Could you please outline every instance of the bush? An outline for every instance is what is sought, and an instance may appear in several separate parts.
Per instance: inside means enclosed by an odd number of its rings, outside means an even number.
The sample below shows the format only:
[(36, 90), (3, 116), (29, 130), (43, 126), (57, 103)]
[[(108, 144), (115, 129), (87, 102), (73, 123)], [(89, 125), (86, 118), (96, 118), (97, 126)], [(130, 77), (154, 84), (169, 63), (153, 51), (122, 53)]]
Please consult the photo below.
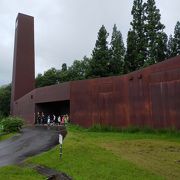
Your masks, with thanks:
[(4, 132), (10, 133), (11, 132), (19, 132), (22, 127), (23, 123), (23, 120), (21, 118), (15, 117), (6, 117), (8, 118), (4, 118), (0, 123)]

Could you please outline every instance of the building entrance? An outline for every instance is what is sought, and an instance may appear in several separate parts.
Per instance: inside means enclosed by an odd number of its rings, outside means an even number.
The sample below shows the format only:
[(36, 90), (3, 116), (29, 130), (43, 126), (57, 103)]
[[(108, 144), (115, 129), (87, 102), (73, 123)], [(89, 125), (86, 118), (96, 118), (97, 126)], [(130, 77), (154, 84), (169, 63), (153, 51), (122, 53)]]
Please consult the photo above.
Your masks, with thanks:
[(61, 117), (65, 115), (70, 115), (70, 101), (68, 100), (65, 101), (48, 102), (42, 103), (37, 103), (35, 107), (35, 120), (36, 120), (35, 122), (36, 124), (39, 123), (38, 120), (38, 116), (42, 117), (43, 115), (45, 120), (41, 120), (40, 122), (46, 124), (48, 116), (50, 116), (52, 119), (54, 115), (55, 121), (57, 121), (58, 116), (62, 116)]

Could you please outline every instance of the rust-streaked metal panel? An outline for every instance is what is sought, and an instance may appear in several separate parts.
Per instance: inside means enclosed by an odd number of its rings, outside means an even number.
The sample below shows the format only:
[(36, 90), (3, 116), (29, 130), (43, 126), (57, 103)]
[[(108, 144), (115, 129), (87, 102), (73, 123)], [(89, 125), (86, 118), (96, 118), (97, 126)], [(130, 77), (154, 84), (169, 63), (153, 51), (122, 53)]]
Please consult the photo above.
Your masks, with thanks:
[(32, 125), (33, 124), (34, 124), (35, 113), (35, 109), (34, 98), (33, 99), (34, 95), (34, 90), (32, 91), (19, 99), (13, 103), (14, 113), (13, 115), (16, 116), (20, 117), (26, 120), (26, 124)]
[(157, 128), (175, 128), (180, 129), (180, 56), (177, 57), (135, 72), (126, 75), (77, 81), (70, 82), (57, 85), (40, 88), (33, 91), (16, 101), (19, 105), (15, 108), (16, 114), (21, 115), (27, 118), (29, 122), (35, 111), (34, 104), (37, 103), (41, 103), (70, 100), (70, 112), (71, 122), (85, 127), (89, 127), (95, 124), (110, 125), (116, 127), (126, 127), (131, 125), (140, 126), (145, 126)]
[[(93, 80), (88, 80), (90, 81), (77, 81), (71, 82), (70, 103), (70, 113), (71, 121), (76, 124), (78, 124), (82, 126), (87, 127), (91, 126), (92, 122), (92, 117), (93, 99), (91, 98), (92, 96), (92, 84)], [(73, 96), (73, 101), (71, 101), (71, 99)], [(98, 104), (93, 104), (96, 105)], [(78, 97), (77, 95), (78, 93)], [(72, 115), (74, 116), (71, 116)]]
[(56, 85), (48, 86), (40, 88), (35, 89), (35, 94), (33, 95), (35, 95), (34, 99), (35, 103), (51, 102), (55, 101), (59, 101), (70, 100), (70, 83), (68, 82), (59, 84)]
[(111, 125), (117, 127), (126, 127), (130, 125), (141, 126), (145, 126), (159, 128), (167, 128), (174, 127), (180, 129), (180, 56), (167, 60), (144, 69), (139, 70), (123, 76), (103, 78), (99, 78), (91, 80), (75, 81), (71, 83), (71, 99), (70, 97), (71, 105), (71, 117), (73, 122), (83, 126), (88, 127), (94, 124), (98, 124)]
[[(14, 49), (13, 71), (12, 83), (11, 104), (12, 105), (14, 101), (15, 101), (31, 91), (35, 88), (34, 69), (34, 53), (35, 55), (34, 48), (34, 18), (31, 16), (26, 15), (19, 13), (16, 20), (15, 36)], [(11, 106), (11, 112), (13, 115), (13, 106)]]

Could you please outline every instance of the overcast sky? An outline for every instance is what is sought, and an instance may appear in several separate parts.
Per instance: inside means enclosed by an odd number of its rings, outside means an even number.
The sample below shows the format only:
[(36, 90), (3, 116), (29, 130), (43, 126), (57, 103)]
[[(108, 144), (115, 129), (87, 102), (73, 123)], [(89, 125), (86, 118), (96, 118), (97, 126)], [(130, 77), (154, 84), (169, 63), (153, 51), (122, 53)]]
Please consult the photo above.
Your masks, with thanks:
[[(130, 22), (132, 18), (131, 13), (131, 9), (133, 4), (133, 0), (14, 0), (10, 1), (4, 0), (0, 0), (0, 85), (6, 84), (11, 82), (12, 76), (13, 53), (14, 43), (14, 36), (15, 22), (18, 12), (34, 16), (35, 20), (35, 57), (36, 73), (42, 73), (46, 70), (52, 67), (60, 69), (63, 62), (65, 62), (69, 67), (75, 59), (82, 59), (84, 55), (90, 56), (95, 44), (97, 37), (97, 33), (103, 23), (111, 36), (113, 24), (116, 23), (123, 36), (125, 45), (127, 33), (130, 27)], [(160, 20), (166, 27), (165, 31), (168, 35), (173, 33), (175, 24), (180, 18), (180, 13), (179, 9), (180, 5), (180, 0), (156, 0), (156, 5), (160, 10), (162, 19)]]

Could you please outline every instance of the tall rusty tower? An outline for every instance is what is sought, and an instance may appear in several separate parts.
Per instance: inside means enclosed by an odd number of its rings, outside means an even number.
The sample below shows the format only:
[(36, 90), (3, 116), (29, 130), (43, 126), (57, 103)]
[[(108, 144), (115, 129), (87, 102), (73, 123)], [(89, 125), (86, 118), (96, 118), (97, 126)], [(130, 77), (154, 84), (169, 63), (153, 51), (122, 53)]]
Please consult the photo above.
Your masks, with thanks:
[(34, 44), (34, 18), (31, 16), (19, 13), (18, 14), (15, 25), (15, 36), (14, 47), (13, 68), (12, 84), (11, 101), (11, 113), (13, 116), (13, 108), (15, 101), (34, 89), (35, 87), (35, 68), (34, 61), (35, 57)]

